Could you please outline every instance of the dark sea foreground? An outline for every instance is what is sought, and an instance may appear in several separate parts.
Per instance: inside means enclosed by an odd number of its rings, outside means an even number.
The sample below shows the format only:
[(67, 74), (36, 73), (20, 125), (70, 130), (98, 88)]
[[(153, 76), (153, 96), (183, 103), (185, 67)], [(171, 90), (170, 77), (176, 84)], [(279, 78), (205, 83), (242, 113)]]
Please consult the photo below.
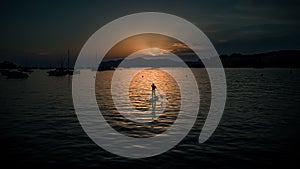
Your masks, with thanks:
[[(7, 79), (0, 75), (0, 107), (0, 118), (1, 164), (20, 167), (28, 166), (32, 168), (149, 168), (198, 168), (238, 169), (251, 168), (297, 168), (300, 145), (300, 116), (299, 112), (300, 98), (300, 69), (278, 69), (226, 69), (227, 84), (228, 90), (226, 107), (221, 121), (217, 129), (211, 138), (203, 144), (198, 144), (198, 139), (209, 105), (207, 81), (202, 80), (203, 69), (193, 69), (200, 86), (204, 86), (200, 92), (201, 96), (201, 105), (198, 119), (188, 136), (175, 147), (166, 153), (153, 157), (142, 159), (130, 159), (111, 154), (98, 146), (89, 138), (80, 126), (73, 107), (71, 86), (72, 82), (71, 76), (59, 77), (48, 77), (45, 70), (35, 70), (28, 79)], [(107, 77), (111, 76), (112, 71), (100, 72)]]

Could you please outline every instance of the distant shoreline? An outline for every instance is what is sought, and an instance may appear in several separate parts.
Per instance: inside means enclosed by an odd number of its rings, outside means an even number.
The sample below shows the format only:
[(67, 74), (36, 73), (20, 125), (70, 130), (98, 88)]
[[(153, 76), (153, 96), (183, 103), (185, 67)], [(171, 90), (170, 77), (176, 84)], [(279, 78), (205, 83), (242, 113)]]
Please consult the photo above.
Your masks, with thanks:
[[(221, 60), (224, 68), (300, 68), (300, 50), (281, 50), (279, 51), (275, 51), (263, 53), (255, 54), (244, 54), (234, 53), (230, 55), (220, 55)], [(60, 67), (44, 66), (21, 66), (17, 65), (12, 62), (8, 61), (2, 61), (0, 64), (0, 69), (17, 69), (21, 68), (34, 69), (55, 69)], [(117, 67), (124, 59), (119, 59), (117, 60), (112, 60), (104, 61), (100, 64), (99, 71), (108, 70), (112, 70)], [(205, 68), (202, 62), (197, 56), (192, 56), (198, 59), (194, 61), (184, 61), (190, 68)], [(139, 63), (142, 63), (137, 67), (145, 67), (145, 62), (153, 62), (153, 64), (157, 63), (158, 59), (154, 59), (148, 60), (140, 58)], [(158, 62), (163, 63), (169, 62), (167, 63), (171, 66), (173, 61), (174, 63), (173, 65), (178, 65), (174, 61), (167, 59), (162, 59)], [(154, 68), (165, 67), (167, 66), (163, 66), (158, 65)], [(88, 66), (83, 69), (91, 69)], [(209, 60), (214, 58), (204, 58)], [(180, 57), (184, 60), (184, 56)], [(71, 70), (74, 67), (71, 65)], [(179, 67), (175, 66), (173, 67)]]

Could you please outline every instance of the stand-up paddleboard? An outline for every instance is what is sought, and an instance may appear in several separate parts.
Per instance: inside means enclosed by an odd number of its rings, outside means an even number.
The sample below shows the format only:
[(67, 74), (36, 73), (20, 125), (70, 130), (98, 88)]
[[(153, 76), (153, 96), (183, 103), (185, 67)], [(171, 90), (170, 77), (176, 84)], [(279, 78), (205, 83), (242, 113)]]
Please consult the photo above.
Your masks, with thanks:
[(149, 102), (155, 102), (159, 100), (159, 97), (157, 96), (153, 96), (155, 97), (151, 97), (149, 100)]

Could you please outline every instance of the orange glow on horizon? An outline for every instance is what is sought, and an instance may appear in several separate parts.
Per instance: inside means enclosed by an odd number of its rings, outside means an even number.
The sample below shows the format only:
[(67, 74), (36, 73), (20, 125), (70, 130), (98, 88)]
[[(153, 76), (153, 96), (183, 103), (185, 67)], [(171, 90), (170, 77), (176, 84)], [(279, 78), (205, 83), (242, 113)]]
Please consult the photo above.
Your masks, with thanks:
[(148, 33), (146, 34), (142, 34), (133, 36), (123, 40), (118, 43), (113, 47), (111, 49), (106, 55), (108, 57), (125, 57), (133, 53), (141, 50), (151, 48), (155, 48), (150, 50), (145, 53), (145, 55), (154, 56), (164, 55), (162, 54), (164, 53), (159, 53), (160, 50), (155, 51), (155, 49), (162, 49), (172, 53), (177, 54), (193, 53), (193, 52), (188, 46), (174, 38), (167, 36), (159, 34), (156, 34)]

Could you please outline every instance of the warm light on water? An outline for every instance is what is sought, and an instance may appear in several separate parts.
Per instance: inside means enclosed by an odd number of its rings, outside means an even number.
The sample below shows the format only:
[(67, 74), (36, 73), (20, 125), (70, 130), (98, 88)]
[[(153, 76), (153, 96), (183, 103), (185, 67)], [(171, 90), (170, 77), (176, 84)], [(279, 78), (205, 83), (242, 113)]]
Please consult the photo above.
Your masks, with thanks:
[[(135, 133), (128, 135), (136, 137), (144, 137), (153, 136), (164, 131), (173, 124), (176, 119), (177, 115), (180, 110), (180, 101), (181, 99), (179, 86), (173, 77), (164, 70), (156, 69), (145, 69), (140, 71), (132, 78), (128, 77), (134, 69), (123, 69), (121, 70), (124, 75), (120, 80), (119, 78), (116, 85), (119, 89), (118, 95), (122, 95), (125, 97), (129, 97), (130, 102), (126, 104), (126, 100), (118, 100), (121, 104), (122, 113), (120, 112), (113, 107), (114, 103), (111, 92), (111, 85), (110, 80), (103, 80), (103, 78), (107, 78), (106, 76), (108, 73), (111, 79), (114, 72), (98, 72), (96, 80), (96, 94), (99, 107), (101, 111), (112, 126), (127, 133)], [(153, 104), (150, 102), (152, 90), (150, 85), (154, 82), (157, 88), (155, 93), (159, 97), (158, 101)], [(134, 114), (135, 119), (126, 119), (123, 115), (126, 114)], [(130, 81), (129, 89), (124, 86), (125, 81)], [(182, 80), (186, 77), (183, 75)], [(133, 108), (136, 111), (132, 111)]]
[[(151, 84), (153, 83), (157, 86), (156, 95), (160, 97), (161, 96), (166, 96), (165, 101), (167, 105), (166, 110), (170, 110), (170, 106), (173, 105), (178, 105), (177, 108), (180, 107), (180, 90), (178, 85), (174, 78), (166, 72), (162, 70), (156, 69), (147, 69), (141, 71), (135, 75), (131, 81), (129, 91), (129, 97), (132, 104), (137, 109), (142, 111), (143, 110), (147, 110), (151, 109), (151, 103), (150, 105), (149, 100), (151, 97)], [(160, 103), (165, 100), (160, 99), (159, 98), (158, 103)]]

